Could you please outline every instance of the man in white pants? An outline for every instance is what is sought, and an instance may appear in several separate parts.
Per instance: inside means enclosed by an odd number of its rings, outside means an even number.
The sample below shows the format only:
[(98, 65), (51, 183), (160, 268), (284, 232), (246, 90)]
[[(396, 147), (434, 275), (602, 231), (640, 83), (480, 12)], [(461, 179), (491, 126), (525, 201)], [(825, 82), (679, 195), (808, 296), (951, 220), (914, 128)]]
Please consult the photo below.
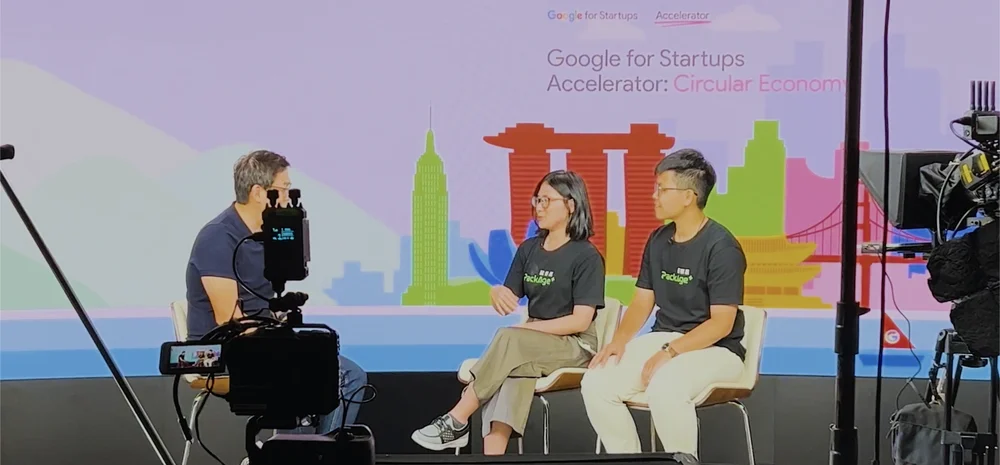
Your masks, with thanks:
[[(737, 306), (742, 304), (746, 259), (739, 243), (726, 228), (705, 216), (703, 210), (716, 181), (714, 169), (698, 151), (687, 149), (668, 154), (656, 167), (655, 206), (657, 218), (673, 222), (654, 230), (646, 244), (634, 296), (612, 340), (594, 358), (582, 382), (582, 394), (590, 421), (608, 453), (637, 453), (641, 451), (639, 437), (632, 416), (624, 403), (645, 390), (654, 423), (665, 451), (697, 455), (698, 443), (697, 419), (693, 399), (710, 384), (735, 380), (741, 375), (746, 350), (741, 344), (745, 319)], [(652, 332), (633, 338), (652, 313), (654, 304), (658, 307)]]

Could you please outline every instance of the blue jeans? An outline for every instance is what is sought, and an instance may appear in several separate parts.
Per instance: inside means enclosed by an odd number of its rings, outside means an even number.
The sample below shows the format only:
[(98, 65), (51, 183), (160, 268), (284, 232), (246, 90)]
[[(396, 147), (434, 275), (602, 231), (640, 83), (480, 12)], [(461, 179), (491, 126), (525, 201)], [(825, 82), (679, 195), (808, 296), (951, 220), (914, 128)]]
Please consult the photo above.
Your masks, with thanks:
[(339, 356), (340, 371), (339, 375), (340, 381), (341, 401), (339, 406), (330, 413), (320, 416), (316, 426), (301, 426), (295, 429), (278, 431), (282, 433), (301, 434), (328, 434), (344, 425), (345, 418), (344, 403), (350, 400), (355, 401), (347, 404), (346, 419), (346, 425), (354, 424), (360, 407), (360, 402), (372, 395), (361, 388), (367, 384), (367, 374), (356, 363), (345, 357)]

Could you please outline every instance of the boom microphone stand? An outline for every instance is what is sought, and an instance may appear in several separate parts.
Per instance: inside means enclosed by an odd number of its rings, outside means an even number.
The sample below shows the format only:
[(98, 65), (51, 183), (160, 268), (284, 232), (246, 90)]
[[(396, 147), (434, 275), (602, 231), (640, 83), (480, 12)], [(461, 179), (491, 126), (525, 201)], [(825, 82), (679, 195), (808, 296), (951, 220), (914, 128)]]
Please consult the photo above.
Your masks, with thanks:
[(856, 376), (855, 358), (858, 351), (859, 317), (864, 311), (856, 300), (856, 266), (857, 230), (861, 108), (864, 0), (850, 0), (849, 7), (844, 147), (845, 147), (843, 184), (841, 265), (841, 290), (836, 309), (835, 350), (837, 357), (835, 412), (835, 423), (831, 426), (832, 440), (829, 465), (858, 465), (858, 436), (855, 420)]
[[(2, 171), (0, 171), (0, 181), (2, 187), (58, 282), (109, 369), (115, 381), (159, 459), (162, 465), (176, 465), (127, 381), (114, 361), (107, 347), (103, 342), (89, 317), (83, 308), (71, 286), (59, 267), (21, 203), (13, 191)], [(0, 159), (6, 160), (14, 158), (14, 147), (10, 145), (2, 145), (0, 149)]]

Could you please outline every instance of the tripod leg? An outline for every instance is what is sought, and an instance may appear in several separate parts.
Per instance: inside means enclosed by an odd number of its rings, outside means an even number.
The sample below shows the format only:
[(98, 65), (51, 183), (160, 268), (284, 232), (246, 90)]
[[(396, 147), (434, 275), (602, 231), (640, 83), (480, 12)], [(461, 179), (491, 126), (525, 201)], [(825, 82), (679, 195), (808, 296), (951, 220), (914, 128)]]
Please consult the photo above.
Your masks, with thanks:
[[(945, 397), (944, 401), (945, 417), (944, 431), (951, 431), (952, 423), (952, 413), (953, 403), (952, 390), (953, 374), (952, 370), (955, 361), (955, 357), (952, 352), (952, 335), (949, 331), (945, 338), (944, 347), (945, 363), (944, 367), (945, 375)], [(957, 448), (946, 444), (942, 446), (948, 465), (961, 465), (962, 460), (955, 461), (954, 452)]]
[(998, 398), (1000, 398), (1000, 373), (998, 373), (998, 357), (989, 357), (990, 378), (991, 382), (989, 421), (988, 431), (992, 439), (992, 445), (988, 448), (987, 459), (987, 464), (993, 464), (997, 463), (997, 433), (996, 428), (997, 420)]
[(951, 397), (952, 401), (951, 405), (954, 405), (954, 403), (957, 399), (958, 392), (961, 381), (961, 377), (963, 372), (963, 363), (967, 357), (959, 357), (957, 367), (955, 368), (955, 372), (950, 392), (947, 394)]
[(938, 394), (938, 378), (942, 356), (944, 351), (944, 346), (947, 330), (944, 330), (939, 333), (935, 348), (935, 355), (928, 371), (928, 383), (925, 396), (925, 403), (931, 403), (936, 399), (939, 401), (943, 401)]

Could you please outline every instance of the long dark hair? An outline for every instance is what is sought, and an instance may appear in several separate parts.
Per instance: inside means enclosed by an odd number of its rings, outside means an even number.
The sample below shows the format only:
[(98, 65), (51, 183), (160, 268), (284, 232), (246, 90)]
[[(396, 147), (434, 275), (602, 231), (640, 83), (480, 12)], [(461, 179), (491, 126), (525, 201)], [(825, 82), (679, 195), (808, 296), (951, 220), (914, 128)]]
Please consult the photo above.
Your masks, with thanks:
[[(538, 183), (532, 196), (537, 197), (543, 184), (548, 184), (568, 201), (573, 201), (574, 209), (569, 215), (569, 220), (566, 227), (567, 234), (571, 240), (582, 241), (590, 239), (594, 234), (594, 223), (585, 182), (579, 175), (572, 171), (558, 170), (549, 173)], [(546, 238), (548, 230), (538, 228), (537, 237)]]

